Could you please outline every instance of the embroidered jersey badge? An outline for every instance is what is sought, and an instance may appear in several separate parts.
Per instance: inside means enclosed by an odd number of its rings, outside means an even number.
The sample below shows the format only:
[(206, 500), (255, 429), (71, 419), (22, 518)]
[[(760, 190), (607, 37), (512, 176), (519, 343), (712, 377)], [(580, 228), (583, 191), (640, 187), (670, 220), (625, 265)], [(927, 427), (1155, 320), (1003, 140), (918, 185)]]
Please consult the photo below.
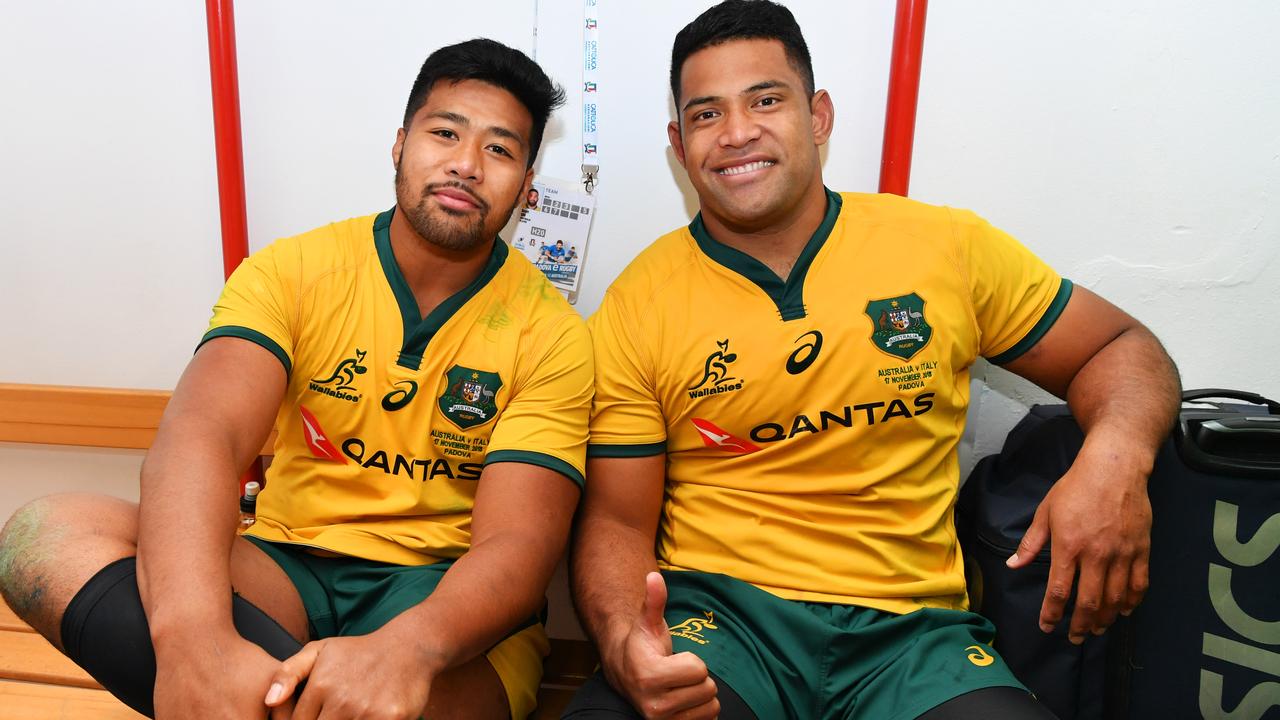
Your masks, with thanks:
[(888, 354), (908, 361), (928, 344), (932, 336), (932, 328), (926, 321), (924, 315), (925, 301), (914, 292), (907, 295), (869, 301), (864, 312), (871, 319), (873, 330), (870, 339), (877, 349)]
[(499, 375), (493, 372), (480, 371), (456, 365), (446, 373), (447, 384), (445, 392), (438, 400), (438, 404), (444, 416), (460, 429), (464, 430), (493, 420), (497, 413), (496, 394), (503, 383)]

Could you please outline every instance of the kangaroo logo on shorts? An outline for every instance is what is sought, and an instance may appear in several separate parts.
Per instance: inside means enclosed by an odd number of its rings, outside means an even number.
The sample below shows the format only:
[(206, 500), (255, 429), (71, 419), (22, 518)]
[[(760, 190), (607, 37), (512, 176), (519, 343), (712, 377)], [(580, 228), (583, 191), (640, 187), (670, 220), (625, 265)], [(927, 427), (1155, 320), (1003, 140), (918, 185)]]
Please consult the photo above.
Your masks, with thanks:
[(455, 365), (446, 373), (447, 385), (445, 392), (439, 399), (438, 404), (444, 416), (460, 429), (464, 430), (493, 420), (497, 412), (495, 395), (503, 383), (498, 373), (482, 371)]
[(924, 317), (925, 301), (914, 292), (907, 295), (869, 301), (864, 312), (871, 319), (873, 331), (870, 339), (878, 350), (908, 361), (929, 343), (933, 330)]
[(709, 643), (701, 634), (704, 630), (715, 630), (719, 628), (714, 623), (714, 613), (710, 611), (704, 611), (704, 618), (690, 618), (676, 625), (669, 628), (670, 636), (688, 639), (701, 645), (705, 645)]
[(974, 651), (966, 656), (969, 661), (976, 666), (981, 667), (986, 667), (990, 665), (994, 662), (994, 657), (987, 653), (985, 649), (979, 645), (973, 645), (965, 648), (965, 650), (970, 650)]

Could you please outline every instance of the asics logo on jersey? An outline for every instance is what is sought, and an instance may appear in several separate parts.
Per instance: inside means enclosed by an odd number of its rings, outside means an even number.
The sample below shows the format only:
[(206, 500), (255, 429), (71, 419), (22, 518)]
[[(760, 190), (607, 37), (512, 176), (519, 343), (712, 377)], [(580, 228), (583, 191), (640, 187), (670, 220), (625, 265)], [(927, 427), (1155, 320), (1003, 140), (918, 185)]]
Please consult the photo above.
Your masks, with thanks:
[(715, 630), (719, 628), (714, 623), (714, 613), (710, 611), (704, 611), (704, 618), (690, 618), (676, 625), (669, 628), (670, 636), (685, 638), (705, 646), (709, 641), (702, 637), (703, 630)]
[(786, 370), (789, 374), (797, 375), (808, 369), (817, 358), (822, 348), (823, 338), (821, 332), (814, 330), (797, 337), (796, 342), (809, 338), (811, 339), (799, 347), (788, 356), (786, 363)]
[(994, 657), (987, 653), (985, 649), (978, 645), (965, 647), (965, 650), (970, 650), (974, 651), (966, 656), (969, 661), (976, 666), (981, 667), (985, 667), (991, 665), (994, 661)]
[(758, 451), (759, 447), (748, 441), (737, 437), (723, 430), (710, 421), (700, 418), (691, 418), (691, 422), (700, 435), (705, 446), (740, 454), (746, 454)]
[(728, 370), (727, 365), (737, 360), (737, 354), (728, 352), (729, 339), (716, 342), (718, 350), (710, 354), (704, 362), (703, 375), (694, 385), (690, 386), (687, 390), (696, 390), (710, 383), (713, 387), (721, 385), (734, 379), (728, 376)]
[(303, 425), (304, 440), (314, 457), (344, 464), (348, 462), (328, 438), (314, 415), (300, 404), (299, 408)]
[(418, 390), (418, 384), (413, 380), (403, 380), (394, 384), (394, 389), (389, 392), (382, 398), (381, 405), (383, 409), (389, 412), (393, 412), (403, 408), (409, 404), (415, 396)]

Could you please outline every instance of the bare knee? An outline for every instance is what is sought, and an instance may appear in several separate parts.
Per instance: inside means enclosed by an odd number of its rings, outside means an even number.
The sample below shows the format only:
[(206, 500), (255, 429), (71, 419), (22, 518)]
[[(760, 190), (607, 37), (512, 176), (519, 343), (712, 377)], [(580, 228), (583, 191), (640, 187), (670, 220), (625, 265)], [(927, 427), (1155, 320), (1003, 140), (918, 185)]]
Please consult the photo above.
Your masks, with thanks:
[(102, 567), (115, 560), (133, 554), (136, 543), (136, 505), (113, 497), (85, 494), (61, 494), (40, 498), (21, 507), (8, 521), (0, 533), (0, 592), (13, 610), (47, 636), (75, 592)]
[(485, 657), (480, 656), (462, 665), (447, 671), (433, 681), (425, 717), (444, 720), (483, 718), (487, 720), (503, 720), (511, 717), (506, 692), (499, 675)]

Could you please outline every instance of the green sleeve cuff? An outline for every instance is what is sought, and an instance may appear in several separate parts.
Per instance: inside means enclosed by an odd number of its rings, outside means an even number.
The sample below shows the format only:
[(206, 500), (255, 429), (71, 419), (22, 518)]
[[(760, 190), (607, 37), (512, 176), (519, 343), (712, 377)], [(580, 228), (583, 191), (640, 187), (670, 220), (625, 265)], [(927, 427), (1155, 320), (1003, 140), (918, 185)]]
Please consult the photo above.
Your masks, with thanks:
[(1011, 348), (993, 357), (988, 358), (989, 362), (998, 365), (1006, 364), (1020, 357), (1033, 347), (1050, 329), (1056, 322), (1067, 305), (1073, 290), (1073, 283), (1066, 278), (1062, 278), (1059, 288), (1053, 300), (1039, 320), (1027, 334)]
[(666, 452), (666, 441), (661, 441), (656, 443), (642, 444), (589, 444), (587, 452), (587, 458), (624, 458), (649, 457)]
[(261, 346), (274, 354), (282, 364), (287, 375), (291, 374), (292, 367), (290, 358), (280, 345), (263, 333), (243, 326), (222, 326), (208, 331), (201, 340), (196, 349), (212, 339), (219, 337), (234, 337), (250, 341)]
[(584, 487), (585, 483), (583, 474), (567, 462), (551, 455), (537, 452), (518, 450), (499, 450), (487, 454), (485, 461), (485, 466), (496, 463), (505, 462), (515, 462), (529, 464), (552, 470), (565, 476), (577, 485), (580, 489)]

